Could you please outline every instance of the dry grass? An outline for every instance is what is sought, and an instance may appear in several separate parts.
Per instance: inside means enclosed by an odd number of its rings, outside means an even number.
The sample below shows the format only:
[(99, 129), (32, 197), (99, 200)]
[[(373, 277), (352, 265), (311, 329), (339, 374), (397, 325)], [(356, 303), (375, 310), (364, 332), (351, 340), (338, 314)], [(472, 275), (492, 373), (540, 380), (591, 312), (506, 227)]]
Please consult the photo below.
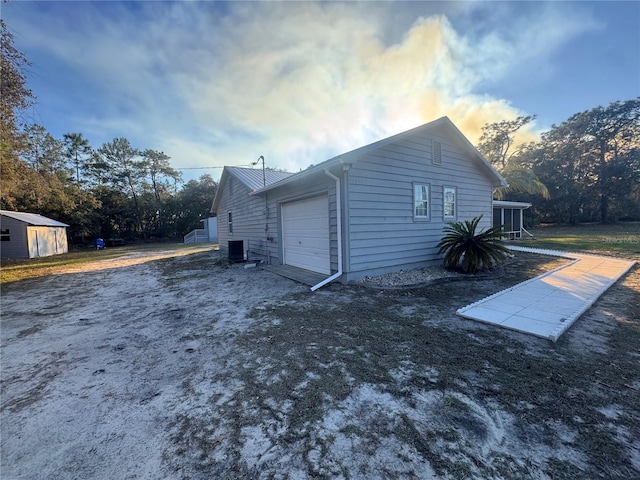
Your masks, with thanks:
[(175, 252), (177, 250), (193, 250), (194, 245), (174, 244), (163, 244), (147, 244), (104, 249), (99, 251), (92, 249), (71, 252), (64, 254), (40, 258), (13, 260), (2, 260), (0, 271), (0, 285), (27, 279), (41, 277), (63, 273), (73, 270), (81, 270), (89, 264), (93, 265), (97, 262), (104, 263), (121, 259), (134, 257), (139, 254), (155, 251)]

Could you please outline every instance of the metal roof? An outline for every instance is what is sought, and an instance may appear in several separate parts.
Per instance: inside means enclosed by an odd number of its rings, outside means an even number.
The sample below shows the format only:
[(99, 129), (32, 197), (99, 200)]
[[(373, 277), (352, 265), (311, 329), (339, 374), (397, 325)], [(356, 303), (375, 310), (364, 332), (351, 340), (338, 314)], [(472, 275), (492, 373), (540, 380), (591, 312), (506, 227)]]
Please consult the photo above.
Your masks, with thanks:
[(43, 216), (38, 214), (22, 212), (17, 212), (4, 210), (0, 210), (0, 215), (6, 216), (29, 224), (35, 226), (69, 227), (69, 225)]
[(507, 208), (526, 209), (532, 206), (532, 204), (528, 202), (524, 202), (508, 201), (493, 200), (493, 206), (496, 207)]
[(280, 181), (294, 174), (292, 173), (265, 169), (263, 178), (263, 170), (238, 167), (225, 167), (225, 169), (243, 183), (251, 190), (257, 190), (276, 182)]
[(255, 169), (229, 166), (225, 166), (222, 173), (210, 211), (214, 213), (221, 197), (223, 186), (228, 180), (230, 174), (249, 188), (250, 192), (265, 188), (271, 184), (276, 183), (293, 175), (294, 173), (278, 171), (267, 169), (264, 170), (264, 178), (262, 169)]

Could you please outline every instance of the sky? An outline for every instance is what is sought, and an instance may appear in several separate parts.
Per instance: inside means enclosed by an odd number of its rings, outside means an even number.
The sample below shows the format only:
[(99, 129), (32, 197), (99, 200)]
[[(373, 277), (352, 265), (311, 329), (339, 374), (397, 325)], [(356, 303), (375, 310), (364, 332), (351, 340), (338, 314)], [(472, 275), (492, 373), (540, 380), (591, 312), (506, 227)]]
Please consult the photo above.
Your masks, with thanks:
[(527, 141), (581, 111), (640, 96), (640, 2), (492, 2), (474, 1), (424, 2), (267, 2), (159, 1), (44, 2), (15, 0), (1, 5), (1, 15), (14, 35), (15, 45), (31, 63), (26, 75), (38, 103), (25, 114), (29, 122), (41, 124), (57, 139), (70, 132), (81, 132), (95, 149), (117, 137), (126, 137), (135, 148), (164, 151), (187, 181), (206, 173), (218, 179), (223, 165), (249, 166), (263, 155), (266, 166), (295, 172), (334, 156), (447, 115), (475, 145), (485, 124), (535, 114), (538, 119), (521, 132), (519, 141)]

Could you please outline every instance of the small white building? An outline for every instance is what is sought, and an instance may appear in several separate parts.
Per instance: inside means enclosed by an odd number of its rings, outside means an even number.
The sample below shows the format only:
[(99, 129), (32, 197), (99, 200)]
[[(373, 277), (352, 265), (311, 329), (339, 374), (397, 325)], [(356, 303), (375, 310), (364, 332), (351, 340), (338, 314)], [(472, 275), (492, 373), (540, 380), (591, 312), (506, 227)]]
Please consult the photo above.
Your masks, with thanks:
[(37, 214), (0, 210), (0, 255), (2, 259), (36, 258), (66, 253), (68, 252), (67, 229), (68, 225)]
[(193, 230), (183, 237), (185, 245), (186, 244), (217, 243), (218, 239), (217, 228), (217, 218), (211, 217), (199, 221), (203, 223), (203, 228)]

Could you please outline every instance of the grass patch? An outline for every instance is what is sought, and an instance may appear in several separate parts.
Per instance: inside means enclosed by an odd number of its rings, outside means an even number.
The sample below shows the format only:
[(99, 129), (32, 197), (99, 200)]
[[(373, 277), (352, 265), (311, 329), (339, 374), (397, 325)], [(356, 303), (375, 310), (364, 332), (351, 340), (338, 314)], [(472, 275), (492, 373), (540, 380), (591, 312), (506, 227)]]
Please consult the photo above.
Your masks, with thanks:
[(619, 255), (634, 258), (640, 258), (640, 222), (627, 222), (614, 224), (581, 224), (573, 226), (563, 225), (548, 225), (536, 227), (529, 230), (536, 238), (522, 238), (521, 244), (529, 247), (555, 249), (566, 251), (583, 251)]
[(117, 258), (123, 255), (123, 250), (104, 250), (100, 251), (92, 250), (73, 252), (65, 254), (41, 258), (13, 260), (3, 260), (1, 264), (0, 275), (0, 284), (5, 284), (21, 280), (55, 274), (63, 268), (86, 263), (98, 260), (104, 260)]

